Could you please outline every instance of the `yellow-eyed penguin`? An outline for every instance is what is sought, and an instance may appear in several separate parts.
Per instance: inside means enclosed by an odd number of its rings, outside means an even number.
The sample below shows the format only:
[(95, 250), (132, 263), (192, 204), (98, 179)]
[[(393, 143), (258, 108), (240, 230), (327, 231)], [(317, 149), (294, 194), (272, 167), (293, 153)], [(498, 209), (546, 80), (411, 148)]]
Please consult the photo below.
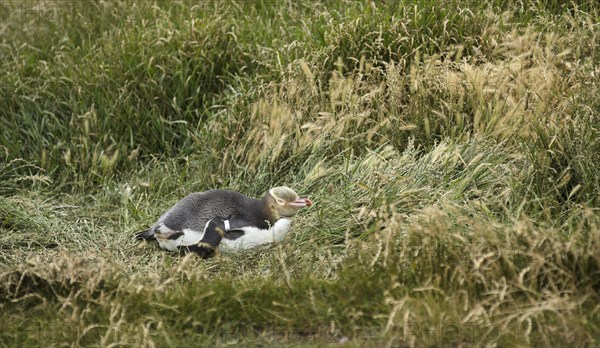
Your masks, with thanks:
[(162, 215), (151, 228), (136, 235), (137, 239), (149, 240), (156, 239), (162, 249), (173, 251), (192, 251), (203, 257), (211, 257), (218, 246), (225, 251), (235, 251), (281, 241), (289, 230), (291, 222), (290, 218), (303, 208), (313, 204), (309, 198), (300, 198), (295, 191), (287, 187), (281, 186), (272, 188), (262, 199), (251, 198), (234, 191), (218, 189), (190, 194), (179, 201)]

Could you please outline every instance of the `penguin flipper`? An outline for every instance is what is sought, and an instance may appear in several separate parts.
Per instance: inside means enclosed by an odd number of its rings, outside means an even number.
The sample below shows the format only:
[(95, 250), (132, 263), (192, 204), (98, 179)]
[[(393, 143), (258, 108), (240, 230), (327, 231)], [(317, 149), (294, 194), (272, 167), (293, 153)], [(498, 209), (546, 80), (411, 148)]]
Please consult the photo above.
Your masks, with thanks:
[(147, 230), (136, 232), (135, 237), (138, 240), (153, 240), (155, 239), (154, 232), (151, 230), (153, 229), (149, 229)]
[(224, 236), (225, 239), (231, 240), (235, 240), (245, 235), (245, 231), (241, 229), (233, 229), (231, 230), (227, 230)]
[(224, 220), (217, 218), (212, 218), (208, 223), (205, 230), (204, 234), (202, 238), (197, 244), (182, 246), (179, 247), (180, 250), (186, 251), (190, 251), (194, 252), (203, 258), (208, 258), (214, 256), (215, 252), (225, 233), (226, 229)]

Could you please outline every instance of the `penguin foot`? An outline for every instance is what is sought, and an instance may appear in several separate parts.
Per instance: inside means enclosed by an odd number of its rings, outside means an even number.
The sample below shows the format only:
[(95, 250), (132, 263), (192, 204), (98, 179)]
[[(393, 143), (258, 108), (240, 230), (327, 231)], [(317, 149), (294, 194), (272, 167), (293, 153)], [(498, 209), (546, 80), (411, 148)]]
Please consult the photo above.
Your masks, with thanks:
[(199, 256), (204, 259), (213, 257), (216, 253), (215, 252), (215, 248), (209, 244), (207, 243), (200, 243), (196, 245), (194, 245), (184, 246), (180, 247), (180, 251), (186, 252), (193, 252), (195, 253)]

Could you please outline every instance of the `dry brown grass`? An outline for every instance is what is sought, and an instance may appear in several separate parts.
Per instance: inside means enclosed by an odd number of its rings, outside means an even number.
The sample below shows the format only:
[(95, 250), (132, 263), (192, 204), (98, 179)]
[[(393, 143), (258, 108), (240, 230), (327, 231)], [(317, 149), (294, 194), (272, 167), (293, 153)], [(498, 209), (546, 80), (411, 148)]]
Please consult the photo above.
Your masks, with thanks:
[[(93, 3), (67, 22), (30, 22), (31, 29), (19, 31), (12, 16), (0, 28), (22, 46), (0, 43), (0, 95), (5, 104), (0, 111), (0, 344), (6, 346), (205, 346), (242, 345), (449, 346), (593, 346), (599, 344), (600, 235), (599, 224), (600, 156), (598, 68), (598, 8), (569, 4), (568, 8), (537, 2), (526, 9), (513, 4), (442, 3), (430, 5), (399, 3), (201, 3), (175, 2), (133, 6), (122, 18), (127, 4)], [(291, 235), (280, 245), (206, 260), (162, 252), (153, 244), (135, 242), (133, 232), (145, 228), (173, 203), (190, 192), (225, 186), (256, 197), (282, 183), (310, 196), (315, 205), (295, 219)]]

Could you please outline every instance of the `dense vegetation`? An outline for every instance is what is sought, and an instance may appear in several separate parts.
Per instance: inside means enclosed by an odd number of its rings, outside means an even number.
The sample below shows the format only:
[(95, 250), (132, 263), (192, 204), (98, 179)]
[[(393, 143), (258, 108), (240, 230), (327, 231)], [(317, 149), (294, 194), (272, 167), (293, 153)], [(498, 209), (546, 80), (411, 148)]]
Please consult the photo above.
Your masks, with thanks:
[[(208, 346), (234, 344), (343, 344), (349, 346), (486, 346), (600, 346), (600, 7), (593, 1), (227, 1), (94, 1), (0, 2), (0, 343), (4, 346), (42, 345)], [(291, 233), (281, 245), (205, 260), (162, 252), (153, 244), (135, 242), (133, 232), (146, 228), (169, 206), (188, 193), (213, 188), (232, 188), (257, 198), (274, 185), (288, 185), (317, 204), (296, 217)]]

